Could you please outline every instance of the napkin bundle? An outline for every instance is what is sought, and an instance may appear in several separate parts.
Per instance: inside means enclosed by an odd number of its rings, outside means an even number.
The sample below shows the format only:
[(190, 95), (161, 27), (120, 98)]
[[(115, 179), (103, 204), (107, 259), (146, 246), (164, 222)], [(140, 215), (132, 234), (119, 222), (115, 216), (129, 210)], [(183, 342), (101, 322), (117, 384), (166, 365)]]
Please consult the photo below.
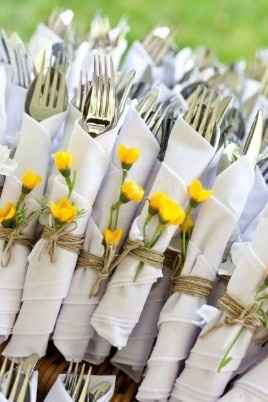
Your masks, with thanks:
[[(108, 224), (111, 205), (117, 200), (120, 189), (121, 173), (121, 167), (117, 155), (117, 149), (120, 143), (128, 147), (136, 147), (140, 149), (140, 157), (129, 171), (128, 177), (144, 187), (151, 171), (156, 162), (157, 156), (159, 152), (159, 147), (158, 143), (134, 107), (130, 107), (126, 116), (126, 118), (115, 145), (111, 163), (107, 174), (94, 206), (92, 216), (88, 224), (86, 237), (83, 249), (95, 255), (102, 256), (104, 252), (103, 241), (103, 232)], [(101, 292), (94, 296), (90, 296), (98, 275), (94, 268), (88, 268), (78, 267), (75, 272), (69, 292), (64, 302), (58, 319), (53, 338), (54, 342), (57, 347), (67, 360), (75, 360), (80, 361), (83, 357), (86, 351), (90, 339), (93, 335), (93, 330), (90, 324), (90, 319), (101, 297)], [(118, 227), (122, 228), (126, 236), (133, 218), (136, 213), (138, 204), (130, 202), (121, 207), (119, 216)]]
[[(219, 310), (213, 307), (204, 306), (200, 313), (208, 322), (203, 329), (186, 363), (186, 367), (176, 382), (172, 396), (172, 400), (187, 401), (192, 401), (193, 395), (195, 395), (195, 401), (216, 401), (222, 394), (227, 384), (232, 377), (239, 366), (249, 347), (254, 332), (244, 326), (240, 337), (234, 344), (230, 354), (231, 360), (219, 371), (219, 365), (225, 353), (228, 349), (236, 336), (241, 329), (243, 324), (235, 323), (228, 325), (224, 324), (225, 315)], [(232, 259), (236, 268), (231, 278), (227, 287), (227, 294), (242, 305), (246, 307), (252, 305), (255, 301), (256, 291), (263, 282), (267, 274), (268, 254), (266, 242), (268, 231), (268, 209), (267, 205), (261, 215), (255, 234), (251, 243), (242, 243), (238, 245), (233, 245), (232, 250)]]
[[(125, 258), (118, 266), (92, 318), (92, 324), (98, 334), (120, 349), (126, 346), (129, 337), (139, 319), (153, 284), (162, 276), (161, 270), (146, 263), (134, 282), (134, 280), (139, 262), (130, 255)], [(161, 165), (157, 174), (150, 192), (163, 191), (183, 205), (186, 201), (187, 184), (200, 175), (214, 155), (214, 148), (189, 125), (179, 118), (172, 129), (164, 161)], [(147, 211), (146, 204), (141, 213), (133, 222), (129, 236), (130, 240), (142, 239), (142, 229)], [(177, 228), (171, 225), (167, 228), (154, 247), (155, 251), (162, 253), (166, 250)], [(152, 230), (152, 228), (148, 224), (148, 230)]]
[[(213, 189), (213, 195), (200, 209), (189, 244), (185, 263), (181, 275), (197, 276), (214, 282), (218, 267), (221, 262), (225, 247), (238, 221), (254, 182), (254, 171), (246, 157), (242, 157), (217, 177)], [(172, 389), (176, 377), (193, 344), (199, 329), (200, 321), (198, 317), (198, 309), (207, 302), (205, 297), (175, 292), (169, 298), (161, 312), (159, 322), (159, 332), (156, 344), (149, 361), (145, 377), (139, 389), (138, 400), (156, 400), (167, 399)]]
[[(9, 356), (24, 357), (34, 353), (41, 356), (45, 354), (49, 337), (53, 330), (62, 301), (67, 295), (78, 256), (73, 252), (56, 247), (55, 263), (51, 263), (47, 253), (42, 251), (46, 243), (45, 239), (40, 239), (36, 244), (29, 258), (29, 266), (24, 287), (23, 302), (20, 312), (13, 330), (13, 335), (4, 353)], [(68, 149), (73, 154), (74, 164), (73, 168), (77, 173), (75, 188), (72, 199), (84, 213), (77, 221), (77, 227), (74, 234), (83, 235), (85, 231), (89, 215), (104, 176), (107, 170), (119, 127), (118, 126), (94, 139), (77, 123), (69, 142)], [(66, 194), (66, 187), (62, 182), (62, 177), (59, 175), (54, 178), (49, 200), (56, 200)]]
[[(21, 184), (20, 179), (22, 175), (26, 170), (31, 169), (42, 177), (42, 183), (27, 197), (28, 211), (30, 212), (38, 207), (36, 200), (42, 196), (46, 182), (48, 170), (50, 154), (51, 140), (58, 129), (64, 118), (65, 113), (51, 117), (40, 123), (35, 121), (30, 115), (24, 114), (24, 119), (22, 128), (19, 137), (19, 142), (15, 153), (14, 158), (18, 166), (13, 176), (8, 177), (5, 181), (1, 197), (1, 204), (8, 202), (16, 202), (21, 192)], [(5, 340), (10, 333), (13, 326), (16, 315), (20, 307), (23, 286), (25, 277), (27, 262), (27, 258), (29, 254), (29, 249), (21, 244), (14, 244), (11, 259), (7, 267), (0, 269), (0, 340)], [(30, 229), (28, 235), (34, 235), (35, 222), (26, 230)], [(1, 241), (1, 251), (3, 246), (3, 241)]]
[(112, 364), (124, 372), (137, 383), (140, 381), (154, 342), (157, 335), (157, 323), (161, 309), (167, 298), (170, 287), (170, 273), (168, 269), (164, 268), (163, 273), (163, 277), (158, 280), (153, 286), (146, 303), (139, 321), (133, 331), (128, 340), (126, 347), (116, 352), (116, 353), (111, 360)]

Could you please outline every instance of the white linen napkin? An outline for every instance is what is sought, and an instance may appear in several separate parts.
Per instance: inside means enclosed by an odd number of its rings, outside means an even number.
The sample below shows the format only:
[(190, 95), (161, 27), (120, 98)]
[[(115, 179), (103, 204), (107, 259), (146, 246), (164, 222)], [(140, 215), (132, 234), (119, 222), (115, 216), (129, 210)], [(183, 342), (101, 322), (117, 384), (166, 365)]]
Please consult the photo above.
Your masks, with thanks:
[[(135, 282), (133, 280), (136, 274), (138, 262), (133, 256), (127, 256), (125, 260), (120, 263), (107, 287), (106, 291), (92, 318), (92, 324), (98, 334), (120, 349), (126, 345), (130, 334), (139, 320), (142, 311), (152, 286), (162, 275), (161, 270), (146, 264), (144, 266)], [(164, 161), (160, 166), (152, 187), (151, 192), (160, 191), (165, 192), (183, 205), (186, 201), (187, 186), (194, 178), (199, 177), (214, 155), (215, 149), (209, 144), (180, 117), (176, 122), (171, 133)], [(131, 240), (142, 239), (142, 229), (147, 212), (147, 204), (139, 215), (133, 222), (129, 236)], [(163, 253), (168, 246), (177, 228), (171, 224), (159, 239), (154, 248), (158, 252)], [(147, 228), (152, 231), (152, 224)]]
[[(188, 401), (188, 393), (194, 392), (196, 396), (196, 401), (203, 400), (214, 402), (221, 396), (229, 380), (231, 379), (246, 353), (253, 335), (252, 331), (245, 328), (238, 340), (234, 345), (231, 352), (231, 359), (229, 363), (218, 372), (218, 366), (225, 352), (241, 328), (241, 324), (230, 325), (214, 326), (223, 322), (224, 316), (221, 311), (211, 306), (205, 306), (200, 312), (206, 320), (207, 315), (207, 324), (203, 329), (186, 363), (186, 367), (176, 382), (172, 396), (172, 400)], [(268, 233), (268, 205), (262, 213), (255, 235), (251, 243), (243, 243), (232, 246), (232, 257), (235, 267), (236, 267), (227, 287), (227, 293), (233, 298), (243, 305), (248, 306), (254, 302), (257, 288), (261, 285), (267, 274), (268, 252), (266, 241)], [(206, 332), (213, 328), (210, 332)]]
[[(134, 180), (141, 186), (145, 186), (149, 175), (156, 160), (159, 150), (159, 146), (156, 140), (135, 109), (130, 107), (124, 124), (117, 139), (108, 173), (103, 183), (102, 187), (94, 205), (92, 217), (89, 221), (84, 249), (98, 256), (102, 256), (104, 251), (102, 234), (108, 223), (111, 205), (116, 201), (120, 189), (121, 173), (120, 163), (117, 156), (117, 148), (119, 144), (123, 144), (128, 147), (138, 147), (141, 152), (140, 157), (130, 170), (128, 177)], [(90, 319), (98, 303), (101, 296), (100, 294), (94, 297), (90, 297), (90, 292), (94, 285), (97, 277), (95, 269), (79, 268), (75, 272), (68, 296), (65, 300), (58, 319), (53, 338), (56, 346), (67, 360), (75, 360), (80, 361), (84, 355), (90, 338), (93, 334), (93, 330), (90, 325)], [(124, 230), (125, 236), (139, 205), (131, 202), (124, 205), (120, 212), (118, 226)], [(76, 320), (79, 315), (80, 319)]]
[(28, 48), (32, 57), (35, 62), (40, 56), (40, 61), (45, 50), (47, 59), (48, 61), (51, 54), (53, 44), (63, 42), (63, 40), (45, 24), (41, 23), (37, 27), (36, 31), (33, 34), (28, 44)]
[[(200, 209), (190, 241), (186, 259), (181, 275), (188, 275), (199, 276), (214, 281), (216, 277), (217, 270), (222, 258), (225, 247), (238, 221), (254, 182), (254, 171), (246, 157), (242, 157), (217, 177), (213, 190), (213, 195)], [(161, 312), (159, 322), (159, 332), (156, 344), (149, 361), (145, 377), (139, 389), (138, 400), (156, 400), (167, 399), (172, 389), (176, 376), (189, 352), (198, 333), (198, 309), (207, 302), (205, 297), (192, 296), (175, 292), (169, 298)]]
[[(50, 153), (51, 139), (63, 121), (65, 113), (44, 120), (42, 123), (39, 123), (26, 114), (24, 114), (23, 125), (20, 133), (20, 137), (14, 159), (17, 163), (17, 168), (14, 175), (6, 178), (3, 189), (1, 199), (1, 204), (10, 201), (16, 202), (20, 193), (21, 186), (20, 179), (25, 170), (32, 169), (38, 173), (42, 178), (42, 183), (28, 197), (28, 206), (29, 212), (37, 207), (35, 199), (39, 198), (43, 193), (46, 182)], [(19, 244), (15, 244), (11, 259), (8, 266), (0, 269), (0, 343), (10, 334), (16, 315), (19, 311), (27, 263), (27, 258), (29, 254), (29, 249)], [(34, 234), (34, 223), (29, 230), (29, 236)], [(0, 247), (3, 248), (3, 241), (1, 241)]]
[[(44, 401), (45, 402), (73, 402), (73, 400), (68, 393), (65, 388), (63, 382), (65, 375), (60, 375), (50, 390)], [(92, 389), (102, 382), (106, 382), (110, 383), (111, 387), (109, 391), (97, 401), (99, 402), (109, 402), (113, 396), (115, 385), (115, 376), (111, 376), (105, 375), (104, 376), (92, 375), (90, 378), (90, 389)]]
[(1, 84), (0, 93), (0, 119), (1, 123), (0, 130), (0, 144), (4, 144), (5, 142), (4, 134), (5, 132), (7, 122), (6, 103), (7, 88), (8, 86), (9, 78), (7, 70), (8, 68), (5, 63), (0, 63), (0, 80)]
[(126, 347), (116, 352), (111, 361), (111, 363), (125, 373), (138, 384), (140, 381), (154, 342), (157, 335), (157, 324), (160, 312), (167, 298), (170, 285), (170, 274), (167, 269), (164, 269), (164, 276), (157, 281), (153, 286), (146, 303), (139, 321), (133, 331), (128, 340)]
[(111, 347), (110, 343), (96, 333), (92, 327), (90, 327), (90, 330), (94, 332), (90, 339), (84, 356), (84, 360), (89, 362), (94, 365), (99, 365), (104, 362), (104, 361), (109, 355), (111, 351)]
[[(39, 251), (44, 241), (41, 238), (34, 248), (31, 255), (28, 272), (25, 283), (23, 298), (24, 302), (13, 331), (13, 335), (6, 349), (6, 354), (10, 356), (27, 356), (35, 352), (40, 356), (45, 355), (48, 339), (53, 330), (62, 301), (67, 295), (77, 258), (77, 254), (57, 247), (58, 260), (52, 265), (46, 253), (39, 260)], [(72, 135), (68, 147), (74, 158), (73, 170), (77, 172), (74, 199), (85, 213), (78, 221), (77, 234), (84, 234), (86, 227), (87, 221), (101, 183), (109, 165), (110, 157), (116, 139), (118, 126), (94, 139), (77, 124)], [(51, 198), (56, 199), (65, 194), (59, 176), (55, 176)]]
[[(30, 393), (29, 398), (27, 401), (30, 402), (36, 402), (37, 400), (37, 396), (38, 378), (38, 372), (36, 371), (34, 371), (29, 384)], [(0, 393), (0, 402), (8, 402), (8, 400), (3, 396), (1, 392)]]
[(25, 107), (25, 102), (27, 91), (26, 89), (10, 81), (7, 86), (6, 97), (6, 106), (7, 122), (4, 134), (5, 142), (10, 148), (14, 148), (17, 144), (18, 140), (18, 135), (21, 129), (22, 125), (23, 116)]
[(122, 70), (128, 71), (132, 69), (135, 69), (135, 73), (134, 82), (137, 83), (142, 79), (143, 75), (148, 67), (152, 67), (154, 66), (154, 62), (153, 61), (143, 46), (139, 41), (135, 41), (131, 46), (128, 51), (126, 55), (125, 59), (122, 65)]
[(267, 378), (268, 362), (268, 358), (265, 358), (263, 361), (254, 367), (241, 377), (235, 382), (233, 388), (222, 397), (218, 401), (225, 402), (266, 402), (268, 399), (268, 389)]

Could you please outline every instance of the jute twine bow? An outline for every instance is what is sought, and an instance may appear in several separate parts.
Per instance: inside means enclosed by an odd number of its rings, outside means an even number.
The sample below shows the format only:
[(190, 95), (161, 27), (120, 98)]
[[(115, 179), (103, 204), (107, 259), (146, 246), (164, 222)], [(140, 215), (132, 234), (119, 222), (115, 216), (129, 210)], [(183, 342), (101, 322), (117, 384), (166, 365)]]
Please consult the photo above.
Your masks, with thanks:
[(108, 278), (115, 268), (125, 259), (127, 255), (132, 255), (140, 261), (154, 266), (158, 268), (162, 268), (163, 263), (164, 259), (163, 255), (159, 253), (145, 247), (143, 241), (134, 241), (128, 240), (126, 244), (123, 249), (122, 253), (118, 256), (115, 255), (115, 250), (111, 247), (106, 248), (104, 257), (99, 257), (83, 250), (80, 254), (77, 267), (90, 268), (94, 269), (98, 272), (98, 277), (96, 282), (92, 290), (90, 295), (93, 296), (97, 294), (99, 290), (101, 283)]
[(82, 247), (83, 243), (83, 236), (71, 233), (76, 229), (77, 225), (76, 223), (71, 223), (73, 224), (64, 225), (58, 229), (54, 227), (46, 225), (44, 226), (41, 238), (46, 240), (45, 249), (48, 253), (50, 258), (50, 262), (53, 263), (55, 262), (55, 254), (56, 246), (78, 254)]
[(182, 275), (182, 276), (175, 278), (174, 281), (173, 291), (182, 293), (187, 294), (192, 296), (203, 297), (208, 297), (213, 288), (213, 282), (207, 279), (196, 276), (187, 276)]
[(209, 333), (225, 325), (231, 326), (238, 324), (247, 329), (253, 332), (262, 326), (261, 320), (258, 315), (258, 306), (256, 302), (248, 306), (244, 306), (234, 299), (226, 293), (218, 300), (218, 306), (225, 316), (223, 321), (215, 325), (202, 335), (200, 336), (205, 336)]
[(9, 263), (11, 258), (13, 245), (16, 243), (20, 244), (26, 247), (32, 248), (33, 246), (33, 241), (30, 237), (25, 235), (22, 231), (23, 227), (17, 228), (6, 228), (2, 226), (0, 226), (0, 239), (5, 241), (4, 242), (1, 258), (1, 265), (2, 267), (6, 267)]

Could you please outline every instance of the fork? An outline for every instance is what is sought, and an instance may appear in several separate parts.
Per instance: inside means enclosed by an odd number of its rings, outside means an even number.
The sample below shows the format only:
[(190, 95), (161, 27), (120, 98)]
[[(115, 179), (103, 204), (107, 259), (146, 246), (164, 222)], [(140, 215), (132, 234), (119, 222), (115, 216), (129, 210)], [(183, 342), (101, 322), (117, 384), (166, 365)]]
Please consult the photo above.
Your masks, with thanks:
[(157, 27), (152, 30), (145, 38), (143, 42), (143, 46), (152, 59), (156, 65), (160, 64), (167, 53), (169, 49), (171, 41), (171, 31), (168, 27), (165, 26), (161, 27)]
[(114, 70), (112, 58), (103, 54), (103, 58), (98, 54), (94, 56), (94, 68), (91, 86), (87, 95), (84, 106), (82, 116), (82, 121), (81, 123), (88, 133), (94, 137), (99, 135), (111, 128), (117, 120), (117, 106), (115, 89)]
[(30, 85), (32, 78), (31, 80), (32, 65), (30, 65), (29, 58), (28, 54), (22, 51), (22, 49), (18, 47), (14, 49), (14, 62), (15, 78), (17, 85), (27, 89)]
[(87, 96), (91, 88), (91, 80), (90, 82), (88, 76), (87, 72), (83, 73), (81, 70), (80, 74), (80, 78), (79, 81), (78, 86), (75, 91), (75, 95), (72, 101), (73, 105), (82, 113), (84, 109)]
[(190, 125), (213, 146), (218, 146), (220, 133), (219, 130), (215, 133), (216, 128), (219, 126), (223, 118), (224, 114), (230, 103), (232, 98), (230, 97), (220, 98), (215, 91), (202, 86), (199, 86), (196, 90), (191, 96), (189, 100), (189, 108), (184, 117), (185, 121)]
[(45, 54), (44, 52), (41, 68), (39, 73), (35, 80), (31, 85), (27, 94), (26, 101), (26, 112), (36, 120), (41, 121), (56, 114), (60, 113), (66, 110), (68, 99), (67, 85), (63, 74), (59, 72), (56, 64), (52, 69), (51, 65), (45, 72)]

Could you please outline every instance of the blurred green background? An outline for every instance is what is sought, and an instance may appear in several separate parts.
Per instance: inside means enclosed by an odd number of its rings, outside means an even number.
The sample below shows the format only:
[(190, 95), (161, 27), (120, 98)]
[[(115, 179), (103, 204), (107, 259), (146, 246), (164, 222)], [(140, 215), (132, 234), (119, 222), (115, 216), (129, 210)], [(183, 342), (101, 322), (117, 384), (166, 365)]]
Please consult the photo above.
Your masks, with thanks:
[(96, 10), (101, 10), (111, 17), (112, 22), (116, 22), (121, 15), (128, 16), (131, 27), (129, 39), (142, 38), (154, 24), (168, 24), (177, 29), (177, 41), (180, 46), (189, 45), (194, 46), (205, 45), (214, 49), (223, 61), (232, 61), (242, 57), (251, 58), (258, 47), (268, 47), (268, 0), (98, 0), (0, 0), (0, 25), (9, 31), (18, 31), (24, 38), (28, 38), (38, 22), (45, 20), (54, 7), (64, 7), (72, 8), (76, 14), (76, 22), (81, 33), (88, 30), (90, 21)]

